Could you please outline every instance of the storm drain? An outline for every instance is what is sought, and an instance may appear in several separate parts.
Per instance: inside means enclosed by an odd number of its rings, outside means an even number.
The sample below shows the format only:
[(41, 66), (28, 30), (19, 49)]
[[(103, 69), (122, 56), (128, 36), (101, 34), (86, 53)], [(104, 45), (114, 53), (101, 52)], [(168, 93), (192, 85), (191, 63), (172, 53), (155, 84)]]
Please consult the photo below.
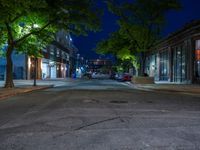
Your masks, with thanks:
[(110, 103), (122, 104), (127, 103), (129, 102), (127, 101), (121, 101), (113, 100), (115, 101), (110, 101)]

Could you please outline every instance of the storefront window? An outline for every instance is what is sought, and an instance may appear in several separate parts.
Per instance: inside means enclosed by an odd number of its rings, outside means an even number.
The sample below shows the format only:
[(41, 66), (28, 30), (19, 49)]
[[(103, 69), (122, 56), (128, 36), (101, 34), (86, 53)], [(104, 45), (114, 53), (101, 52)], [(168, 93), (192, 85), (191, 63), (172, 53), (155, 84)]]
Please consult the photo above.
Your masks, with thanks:
[(168, 81), (169, 77), (169, 58), (168, 51), (166, 50), (160, 53), (160, 80), (163, 81)]
[(186, 80), (186, 48), (185, 50), (184, 46), (177, 46), (179, 47), (174, 47), (173, 50), (173, 81), (176, 82), (182, 82)]
[(156, 69), (156, 56), (157, 55), (153, 54), (151, 55), (147, 57), (146, 56), (145, 65), (145, 74), (146, 72), (148, 76), (153, 77), (154, 77), (156, 72), (155, 73)]
[(196, 67), (195, 70), (195, 74), (196, 78), (200, 79), (200, 40), (196, 40), (195, 54), (195, 63)]

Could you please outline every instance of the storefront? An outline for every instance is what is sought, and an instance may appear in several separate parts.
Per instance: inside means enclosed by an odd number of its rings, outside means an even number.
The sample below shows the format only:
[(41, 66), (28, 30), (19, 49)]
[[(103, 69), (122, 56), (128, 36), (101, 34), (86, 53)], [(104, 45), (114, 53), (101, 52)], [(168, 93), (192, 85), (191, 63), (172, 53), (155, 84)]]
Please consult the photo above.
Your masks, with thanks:
[(147, 57), (146, 58), (145, 62), (146, 66), (145, 68), (145, 72), (148, 76), (155, 77), (156, 78), (158, 74), (157, 71), (158, 66), (157, 65), (157, 54), (151, 54)]
[(42, 79), (50, 78), (50, 71), (49, 60), (43, 58), (42, 61)]
[(195, 66), (195, 80), (198, 82), (200, 82), (200, 39), (198, 40), (196, 40), (195, 43), (195, 64), (194, 62)]
[(185, 82), (187, 78), (186, 77), (186, 70), (187, 72), (186, 67), (186, 48), (182, 45), (178, 45), (180, 46), (173, 47), (172, 50), (172, 81), (175, 82)]
[(43, 58), (42, 61), (42, 79), (52, 79), (57, 78), (56, 73), (57, 72), (56, 69), (56, 63), (54, 61), (48, 60)]
[(50, 79), (61, 78), (65, 78), (66, 76), (66, 64), (53, 61), (43, 58), (42, 61), (42, 79)]
[(182, 84), (196, 83), (199, 84), (200, 82), (200, 21), (195, 21), (190, 24), (189, 24), (182, 29), (177, 32), (176, 32), (160, 42), (146, 53), (145, 71), (150, 77), (154, 77), (155, 81), (160, 82), (168, 82)]
[(164, 81), (168, 81), (169, 79), (169, 54), (168, 50), (163, 50), (163, 51), (159, 53), (160, 58), (159, 61), (160, 65), (159, 63), (159, 70), (160, 72), (159, 71), (160, 77), (159, 75), (159, 80)]

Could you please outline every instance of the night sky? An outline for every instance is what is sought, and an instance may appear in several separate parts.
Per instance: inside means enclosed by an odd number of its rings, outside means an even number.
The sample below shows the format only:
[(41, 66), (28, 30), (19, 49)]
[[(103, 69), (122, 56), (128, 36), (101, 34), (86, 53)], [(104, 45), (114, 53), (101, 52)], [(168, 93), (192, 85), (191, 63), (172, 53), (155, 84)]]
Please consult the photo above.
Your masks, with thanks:
[[(109, 34), (118, 29), (118, 25), (116, 23), (116, 19), (118, 18), (106, 10), (106, 6), (102, 3), (99, 3), (99, 7), (101, 7), (105, 10), (104, 15), (102, 19), (103, 23), (101, 32), (93, 33), (89, 33), (87, 37), (79, 36), (81, 37), (74, 37), (74, 43), (79, 50), (79, 53), (84, 57), (88, 59), (96, 58), (100, 57), (95, 53), (93, 49), (95, 48), (97, 42), (101, 41), (102, 39), (106, 39), (109, 35)], [(200, 11), (199, 13), (200, 7), (200, 0), (181, 0), (182, 2), (182, 9), (178, 11), (172, 11), (167, 14), (167, 23), (165, 29), (162, 34), (163, 36), (164, 37), (173, 32), (174, 32), (192, 20), (200, 19)]]

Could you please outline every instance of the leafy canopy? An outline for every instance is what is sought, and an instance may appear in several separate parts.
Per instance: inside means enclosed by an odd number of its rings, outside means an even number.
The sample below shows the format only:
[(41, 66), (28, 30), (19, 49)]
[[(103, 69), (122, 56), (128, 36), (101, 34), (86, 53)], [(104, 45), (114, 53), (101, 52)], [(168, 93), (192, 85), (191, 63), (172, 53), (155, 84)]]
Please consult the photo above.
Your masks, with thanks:
[(130, 2), (126, 2), (122, 3), (115, 1), (109, 0), (111, 1), (107, 1), (108, 7), (110, 11), (119, 17), (118, 23), (120, 27), (120, 32), (121, 32), (125, 33), (123, 35), (127, 37), (137, 48), (137, 50), (141, 51), (145, 51), (154, 45), (156, 41), (160, 38), (160, 34), (165, 24), (166, 18), (166, 14), (171, 10), (176, 10), (181, 8), (181, 6), (179, 0), (137, 0)]
[(0, 12), (1, 16), (0, 21), (0, 34), (2, 38), (0, 40), (1, 47), (7, 43), (13, 45), (16, 50), (20, 49), (20, 51), (27, 49), (27, 45), (32, 45), (33, 42), (35, 42), (39, 45), (43, 44), (48, 41), (46, 39), (45, 42), (39, 41), (38, 42), (39, 38), (47, 37), (49, 34), (52, 38), (52, 34), (61, 29), (64, 29), (69, 32), (76, 34), (82, 34), (86, 35), (88, 31), (97, 31), (100, 26), (100, 22), (99, 17), (101, 13), (99, 9), (95, 8), (95, 2), (90, 0), (67, 0), (69, 1), (63, 0), (56, 0), (58, 1), (50, 0), (0, 0), (0, 5), (1, 7)]
[(119, 60), (125, 61), (129, 60), (133, 64), (135, 68), (139, 68), (139, 59), (143, 59), (145, 58), (140, 58), (145, 51), (154, 46), (157, 40), (159, 40), (161, 32), (164, 27), (166, 19), (166, 14), (171, 10), (176, 10), (181, 8), (179, 0), (141, 0), (127, 1), (107, 0), (107, 5), (109, 10), (113, 13), (118, 16), (118, 20), (119, 30), (111, 35), (107, 40), (103, 40), (98, 44), (96, 49), (97, 53), (106, 54), (112, 54), (116, 56)]

